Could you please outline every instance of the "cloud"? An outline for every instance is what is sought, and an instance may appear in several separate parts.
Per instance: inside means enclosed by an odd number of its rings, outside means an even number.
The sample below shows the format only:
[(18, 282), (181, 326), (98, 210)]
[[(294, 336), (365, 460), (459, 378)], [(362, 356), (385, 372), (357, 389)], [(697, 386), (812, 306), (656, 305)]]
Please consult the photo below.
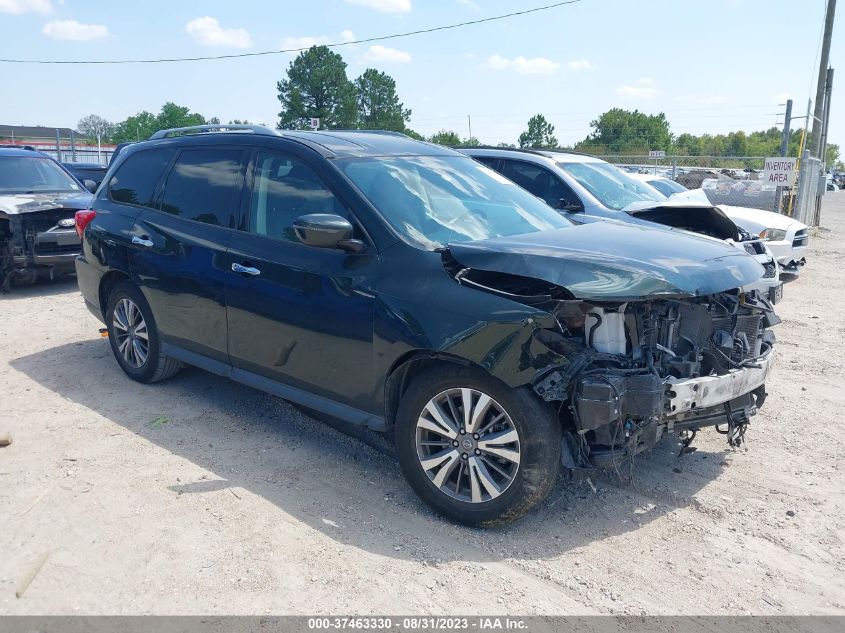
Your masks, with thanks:
[(583, 59), (571, 60), (566, 63), (567, 68), (572, 71), (577, 71), (594, 69), (596, 66), (586, 59), (581, 58)]
[(513, 70), (520, 74), (554, 74), (560, 66), (560, 64), (551, 60), (542, 57), (530, 58), (519, 56), (513, 59), (507, 59), (495, 53), (487, 59), (485, 66), (497, 70)]
[(407, 52), (396, 49), (386, 47), (379, 45), (372, 45), (364, 55), (365, 61), (372, 62), (406, 63), (411, 61), (411, 55)]
[(654, 80), (650, 78), (641, 78), (630, 84), (621, 86), (616, 89), (616, 94), (638, 98), (651, 99), (658, 93), (654, 85)]
[(411, 0), (346, 0), (347, 3), (370, 8), (383, 13), (406, 13), (411, 11)]
[(344, 30), (337, 36), (333, 37), (324, 35), (314, 36), (288, 37), (282, 39), (281, 44), (282, 49), (306, 49), (314, 46), (318, 46), (333, 43), (338, 43), (354, 41), (356, 38), (354, 33), (350, 30)]
[(681, 95), (675, 98), (675, 101), (682, 103), (686, 103), (698, 105), (717, 105), (726, 103), (727, 97), (723, 95), (687, 94), (689, 95)]
[(772, 103), (775, 105), (783, 105), (790, 99), (795, 99), (794, 95), (790, 93), (779, 93), (772, 96)]
[(0, 12), (15, 15), (19, 15), (31, 12), (43, 14), (49, 13), (52, 9), (52, 5), (50, 0), (0, 0)]
[(59, 40), (82, 41), (88, 41), (102, 38), (110, 36), (108, 29), (105, 25), (93, 24), (82, 24), (74, 20), (55, 20), (45, 24), (42, 29), (43, 34), (53, 39)]
[(186, 25), (186, 30), (196, 42), (204, 46), (214, 46), (240, 48), (248, 48), (252, 46), (251, 36), (245, 29), (239, 28), (224, 29), (216, 18), (206, 16), (190, 20)]

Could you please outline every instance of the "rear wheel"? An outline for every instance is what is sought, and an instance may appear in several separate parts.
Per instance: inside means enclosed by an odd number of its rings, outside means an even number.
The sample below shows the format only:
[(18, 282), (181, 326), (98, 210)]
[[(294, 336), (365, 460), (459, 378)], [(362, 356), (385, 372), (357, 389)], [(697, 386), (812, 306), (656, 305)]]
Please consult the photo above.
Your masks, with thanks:
[(114, 356), (125, 373), (131, 378), (139, 382), (150, 383), (165, 379), (177, 373), (181, 367), (181, 363), (163, 353), (152, 313), (143, 295), (138, 288), (129, 282), (121, 282), (114, 287), (109, 296), (105, 317), (109, 336), (109, 340)]
[(397, 451), (403, 471), (412, 486), (422, 499), (442, 514), (464, 524), (484, 526), (508, 523), (524, 515), (547, 495), (556, 480), (559, 469), (561, 432), (559, 422), (552, 407), (541, 401), (528, 389), (511, 389), (479, 370), (456, 366), (439, 366), (425, 371), (415, 378), (400, 403), (396, 426)]

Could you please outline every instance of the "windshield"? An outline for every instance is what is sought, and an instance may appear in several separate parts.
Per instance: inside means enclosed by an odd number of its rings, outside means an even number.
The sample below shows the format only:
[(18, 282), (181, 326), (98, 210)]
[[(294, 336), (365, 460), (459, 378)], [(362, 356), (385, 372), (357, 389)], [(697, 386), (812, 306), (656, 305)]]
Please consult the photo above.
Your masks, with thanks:
[(663, 201), (665, 197), (652, 188), (629, 177), (609, 163), (597, 162), (571, 163), (558, 163), (559, 167), (571, 175), (577, 182), (591, 193), (601, 204), (610, 209), (621, 210), (634, 203), (645, 201)]
[(25, 193), (81, 191), (79, 184), (51, 160), (47, 158), (23, 156), (1, 156), (0, 161), (0, 193)]
[(688, 189), (676, 182), (669, 179), (657, 179), (648, 181), (648, 184), (656, 189), (665, 196), (670, 197), (674, 194), (688, 191)]
[(461, 242), (547, 230), (571, 226), (570, 222), (542, 201), (494, 171), (468, 157), (421, 157), (348, 159), (337, 160), (337, 164), (390, 224), (411, 241), (427, 249), (439, 248), (451, 242)]

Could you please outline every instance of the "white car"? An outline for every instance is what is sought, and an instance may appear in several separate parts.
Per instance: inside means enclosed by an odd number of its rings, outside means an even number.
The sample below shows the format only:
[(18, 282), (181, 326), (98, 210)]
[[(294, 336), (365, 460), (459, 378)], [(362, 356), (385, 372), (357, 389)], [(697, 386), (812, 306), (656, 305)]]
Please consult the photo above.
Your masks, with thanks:
[(763, 241), (737, 226), (725, 213), (708, 201), (703, 202), (680, 199), (671, 200), (654, 188), (635, 179), (635, 174), (629, 174), (598, 158), (561, 150), (536, 150), (493, 148), (460, 148), (461, 151), (505, 176), (565, 214), (568, 219), (576, 223), (607, 221), (630, 223), (656, 228), (662, 225), (670, 230), (684, 230), (708, 239), (723, 240), (753, 256), (762, 266), (763, 274), (756, 283), (742, 287), (748, 291), (757, 291), (775, 304), (782, 298), (783, 288), (776, 259), (766, 249)]
[[(790, 274), (798, 274), (806, 263), (806, 254), (809, 237), (808, 227), (788, 216), (760, 209), (726, 205), (717, 205), (723, 212), (741, 228), (762, 238), (779, 263), (782, 272)], [(709, 202), (705, 192), (701, 189), (690, 190), (670, 179), (649, 174), (626, 174), (631, 177), (647, 183), (664, 195), (668, 197)]]

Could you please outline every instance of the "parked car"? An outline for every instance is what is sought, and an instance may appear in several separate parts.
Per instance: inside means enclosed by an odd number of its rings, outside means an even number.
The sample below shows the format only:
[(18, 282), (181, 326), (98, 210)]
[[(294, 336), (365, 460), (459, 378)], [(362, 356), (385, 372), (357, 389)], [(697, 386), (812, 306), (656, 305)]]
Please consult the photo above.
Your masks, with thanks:
[[(777, 260), (782, 271), (791, 274), (798, 275), (806, 263), (806, 254), (809, 238), (809, 227), (802, 223), (788, 216), (761, 209), (721, 204), (717, 207), (724, 212), (735, 224), (751, 234), (758, 234), (765, 242), (767, 247)], [(642, 180), (668, 197), (710, 202), (704, 189), (689, 189), (671, 179), (637, 175), (633, 176)]]
[(572, 152), (489, 148), (469, 148), (460, 150), (501, 173), (563, 213), (575, 223), (599, 219), (620, 221), (654, 227), (659, 226), (698, 233), (715, 239), (724, 240), (756, 257), (764, 268), (761, 277), (745, 287), (746, 291), (758, 291), (775, 304), (782, 297), (783, 289), (777, 264), (760, 239), (741, 230), (723, 213), (708, 202), (669, 200), (659, 192), (635, 179), (636, 174), (623, 173), (613, 165), (595, 157)]
[[(57, 274), (73, 273), (74, 261), (80, 250), (80, 240), (74, 229), (75, 210), (87, 208), (92, 198), (84, 185), (77, 180), (52, 158), (30, 147), (8, 147), (0, 147), (0, 291), (7, 292), (12, 283), (31, 283), (40, 276), (52, 277)], [(87, 186), (94, 189), (94, 184), (88, 181)]]
[(105, 177), (108, 166), (97, 163), (66, 162), (61, 164), (76, 178), (81, 182), (85, 180), (90, 180), (94, 182), (96, 186), (94, 190), (98, 187)]
[(619, 223), (576, 225), (509, 180), (458, 152), (391, 133), (275, 131), (255, 126), (203, 126), (195, 130), (163, 131), (122, 151), (90, 208), (75, 214), (84, 249), (76, 262), (78, 283), (88, 309), (107, 326), (109, 344), (121, 369), (136, 382), (151, 383), (173, 376), (184, 362), (261, 389), (323, 414), (393, 435), (401, 468), (415, 492), (440, 513), (472, 526), (506, 523), (524, 514), (547, 495), (561, 469), (617, 466), (655, 444), (664, 433), (724, 425), (735, 444), (766, 397), (765, 382), (774, 358), (771, 328), (778, 320), (770, 306), (737, 290), (760, 276), (762, 267), (749, 255), (718, 241)]

